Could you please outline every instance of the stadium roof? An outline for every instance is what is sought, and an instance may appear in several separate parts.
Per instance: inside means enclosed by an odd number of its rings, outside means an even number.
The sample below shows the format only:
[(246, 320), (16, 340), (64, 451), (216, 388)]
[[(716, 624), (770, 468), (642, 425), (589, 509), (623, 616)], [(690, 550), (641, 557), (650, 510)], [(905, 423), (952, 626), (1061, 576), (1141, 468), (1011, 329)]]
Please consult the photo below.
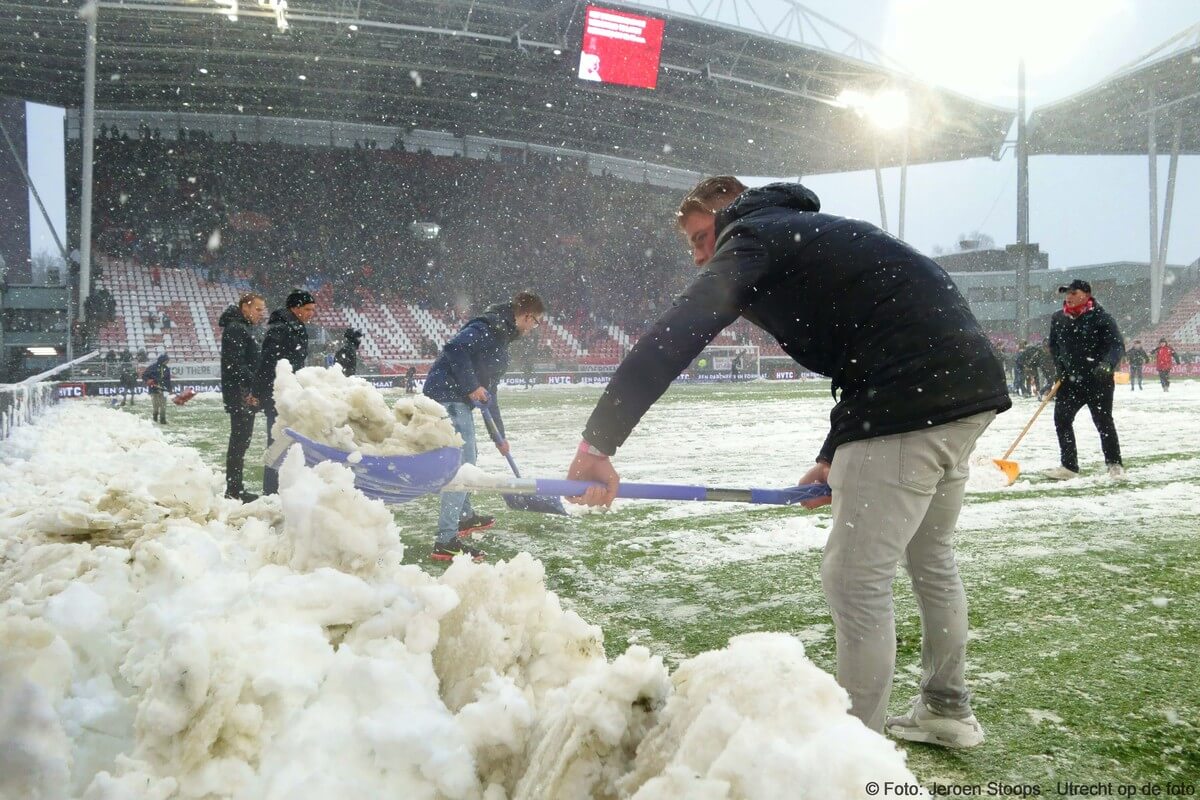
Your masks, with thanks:
[[(667, 18), (659, 82), (654, 90), (595, 84), (575, 77), (585, 3), (574, 0), (289, 0), (287, 30), (277, 28), (277, 14), (254, 0), (241, 0), (237, 22), (227, 18), (234, 0), (103, 0), (99, 1), (96, 108), (256, 115), (361, 122), (493, 137), (609, 154), (708, 173), (788, 175), (836, 172), (873, 167), (898, 165), (904, 158), (903, 134), (882, 132), (836, 100), (847, 89), (868, 95), (890, 89), (902, 89), (909, 102), (907, 164), (997, 155), (1014, 114), (914, 80), (848, 32), (794, 2), (782, 0), (785, 16), (771, 23), (751, 11), (751, 0), (731, 0), (718, 6), (746, 9), (744, 25), (687, 12), (693, 4), (664, 0), (665, 9), (618, 2), (604, 4)], [(85, 26), (75, 0), (0, 0), (0, 94), (68, 108), (82, 103)], [(850, 43), (830, 45), (834, 32)]]
[(1200, 24), (1180, 33), (1141, 58), (1092, 87), (1062, 100), (1035, 110), (1030, 117), (1029, 144), (1031, 154), (1138, 155), (1147, 153), (1149, 142), (1148, 125), (1149, 109), (1154, 106), (1157, 115), (1155, 141), (1160, 153), (1169, 150), (1174, 139), (1176, 123), (1181, 124), (1180, 154), (1200, 154)]

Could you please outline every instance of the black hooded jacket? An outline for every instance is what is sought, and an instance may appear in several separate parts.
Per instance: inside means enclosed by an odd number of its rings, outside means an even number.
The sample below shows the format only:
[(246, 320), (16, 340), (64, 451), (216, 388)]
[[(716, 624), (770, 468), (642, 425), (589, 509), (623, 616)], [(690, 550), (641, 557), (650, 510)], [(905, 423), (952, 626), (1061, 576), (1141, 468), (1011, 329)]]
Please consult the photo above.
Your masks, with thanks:
[(260, 363), (257, 372), (255, 395), (268, 407), (273, 407), (273, 386), (276, 365), (279, 360), (288, 360), (291, 364), (293, 371), (298, 371), (305, 366), (308, 355), (308, 336), (305, 324), (288, 308), (274, 310), (269, 317), (268, 328), (263, 341)]
[(1116, 321), (1098, 303), (1093, 302), (1095, 306), (1074, 319), (1068, 316), (1061, 310), (1052, 315), (1048, 344), (1061, 380), (1073, 383), (1086, 383), (1096, 378), (1097, 367), (1103, 367), (1108, 381), (1124, 354), (1124, 345)]
[(346, 341), (342, 345), (334, 354), (334, 362), (340, 366), (346, 376), (355, 376), (357, 369), (357, 345), (351, 341)]
[(255, 380), (260, 358), (259, 347), (252, 334), (250, 326), (236, 304), (228, 306), (219, 318), (218, 324), (221, 328), (221, 381), (222, 397), (226, 411), (231, 413), (245, 407), (246, 396), (254, 393)]
[(808, 369), (830, 377), (836, 404), (831, 413), (831, 428), (818, 457), (830, 461), (840, 443), (923, 429), (989, 410), (1002, 411), (1010, 407), (1004, 370), (967, 304), (947, 274), (936, 263), (870, 223), (819, 213), (819, 199), (802, 185), (779, 183), (746, 191), (716, 216), (717, 250), (693, 282), (629, 353), (614, 375), (585, 428), (584, 439), (605, 453), (615, 452), (645, 412), (718, 333), (742, 315), (774, 337), (786, 353)]

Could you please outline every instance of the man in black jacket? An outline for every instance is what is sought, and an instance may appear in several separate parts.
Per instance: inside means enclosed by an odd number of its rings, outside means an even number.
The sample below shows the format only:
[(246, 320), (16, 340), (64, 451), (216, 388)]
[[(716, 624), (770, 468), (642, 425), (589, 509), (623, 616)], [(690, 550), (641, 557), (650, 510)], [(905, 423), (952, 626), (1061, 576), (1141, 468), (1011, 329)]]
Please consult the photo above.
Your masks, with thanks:
[(1073, 422), (1078, 410), (1087, 405), (1100, 436), (1101, 445), (1109, 475), (1116, 479), (1124, 476), (1118, 437), (1112, 415), (1112, 407), (1115, 387), (1113, 373), (1124, 354), (1124, 344), (1115, 321), (1092, 297), (1091, 286), (1087, 281), (1076, 279), (1068, 285), (1059, 287), (1059, 292), (1066, 295), (1063, 308), (1052, 316), (1048, 344), (1062, 384), (1056, 398), (1054, 420), (1060, 447), (1061, 465), (1045, 472), (1045, 476), (1055, 480), (1065, 480), (1079, 476), (1079, 467)]
[(748, 191), (735, 177), (703, 180), (682, 202), (677, 215), (701, 273), (620, 364), (589, 420), (568, 476), (604, 482), (577, 500), (592, 505), (611, 503), (620, 480), (608, 459), (670, 384), (720, 331), (742, 315), (774, 337), (791, 357), (808, 369), (831, 377), (835, 399), (829, 434), (801, 483), (828, 482), (832, 489), (833, 523), (822, 563), (823, 584), (836, 627), (839, 683), (850, 693), (853, 714), (874, 730), (883, 731), (895, 662), (895, 631), (891, 582), (898, 562), (906, 562), (923, 616), (923, 691), (908, 714), (887, 720), (887, 731), (898, 737), (956, 747), (970, 747), (983, 741), (983, 730), (972, 714), (964, 675), (967, 632), (966, 600), (954, 557), (953, 538), (975, 441), (998, 412), (1010, 408), (1004, 370), (960, 293), (939, 265), (869, 223), (820, 213), (817, 196), (799, 184), (776, 184)]
[(357, 352), (362, 340), (363, 333), (357, 329), (349, 328), (344, 333), (345, 343), (334, 353), (334, 362), (340, 366), (346, 376), (352, 376), (356, 374), (357, 366)]
[(1126, 351), (1126, 356), (1129, 366), (1130, 381), (1131, 391), (1143, 389), (1142, 383), (1144, 366), (1149, 360), (1149, 356), (1142, 346), (1140, 340), (1134, 340), (1132, 348)]
[(246, 293), (241, 296), (237, 304), (229, 306), (220, 316), (218, 324), (222, 328), (221, 345), (221, 383), (224, 408), (230, 417), (230, 432), (226, 460), (226, 497), (250, 502), (258, 497), (244, 490), (244, 460), (253, 432), (254, 416), (261, 405), (253, 391), (260, 357), (259, 347), (251, 332), (251, 326), (260, 324), (266, 316), (266, 304), (262, 296), (255, 293)]
[[(273, 442), (273, 427), (277, 414), (273, 396), (276, 365), (281, 359), (289, 361), (294, 371), (298, 371), (305, 366), (308, 355), (308, 336), (306, 325), (315, 313), (315, 302), (313, 296), (305, 290), (297, 289), (288, 294), (284, 308), (273, 311), (269, 317), (268, 329), (263, 342), (260, 363), (257, 371), (255, 395), (262, 405), (267, 422), (268, 448)], [(278, 471), (270, 467), (264, 467), (263, 493), (274, 494), (278, 492)]]

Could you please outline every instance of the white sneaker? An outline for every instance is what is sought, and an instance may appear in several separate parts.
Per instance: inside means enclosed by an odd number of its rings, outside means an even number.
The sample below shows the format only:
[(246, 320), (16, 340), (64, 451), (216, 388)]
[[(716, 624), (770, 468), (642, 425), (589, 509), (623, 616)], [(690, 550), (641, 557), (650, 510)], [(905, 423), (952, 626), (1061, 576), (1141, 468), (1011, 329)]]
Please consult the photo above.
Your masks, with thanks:
[(1067, 480), (1079, 477), (1079, 472), (1071, 470), (1061, 465), (1054, 468), (1046, 470), (1042, 472), (1043, 477), (1053, 480)]
[(1122, 465), (1118, 464), (1110, 464), (1107, 469), (1109, 477), (1113, 479), (1122, 480), (1127, 477)]
[(914, 700), (912, 708), (908, 714), (889, 718), (885, 726), (886, 732), (892, 736), (899, 739), (936, 745), (949, 748), (969, 748), (981, 744), (985, 737), (984, 731), (973, 714), (961, 719), (941, 716), (929, 710), (919, 696)]

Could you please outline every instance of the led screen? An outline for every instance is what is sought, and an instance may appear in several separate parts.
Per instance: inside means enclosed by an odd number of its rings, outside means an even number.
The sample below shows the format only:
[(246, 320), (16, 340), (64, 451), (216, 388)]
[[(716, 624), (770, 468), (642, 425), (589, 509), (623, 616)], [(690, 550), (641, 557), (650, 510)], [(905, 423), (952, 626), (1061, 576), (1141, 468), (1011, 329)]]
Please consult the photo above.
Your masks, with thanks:
[(651, 89), (656, 87), (664, 25), (664, 20), (589, 5), (586, 12), (578, 75), (582, 79)]

